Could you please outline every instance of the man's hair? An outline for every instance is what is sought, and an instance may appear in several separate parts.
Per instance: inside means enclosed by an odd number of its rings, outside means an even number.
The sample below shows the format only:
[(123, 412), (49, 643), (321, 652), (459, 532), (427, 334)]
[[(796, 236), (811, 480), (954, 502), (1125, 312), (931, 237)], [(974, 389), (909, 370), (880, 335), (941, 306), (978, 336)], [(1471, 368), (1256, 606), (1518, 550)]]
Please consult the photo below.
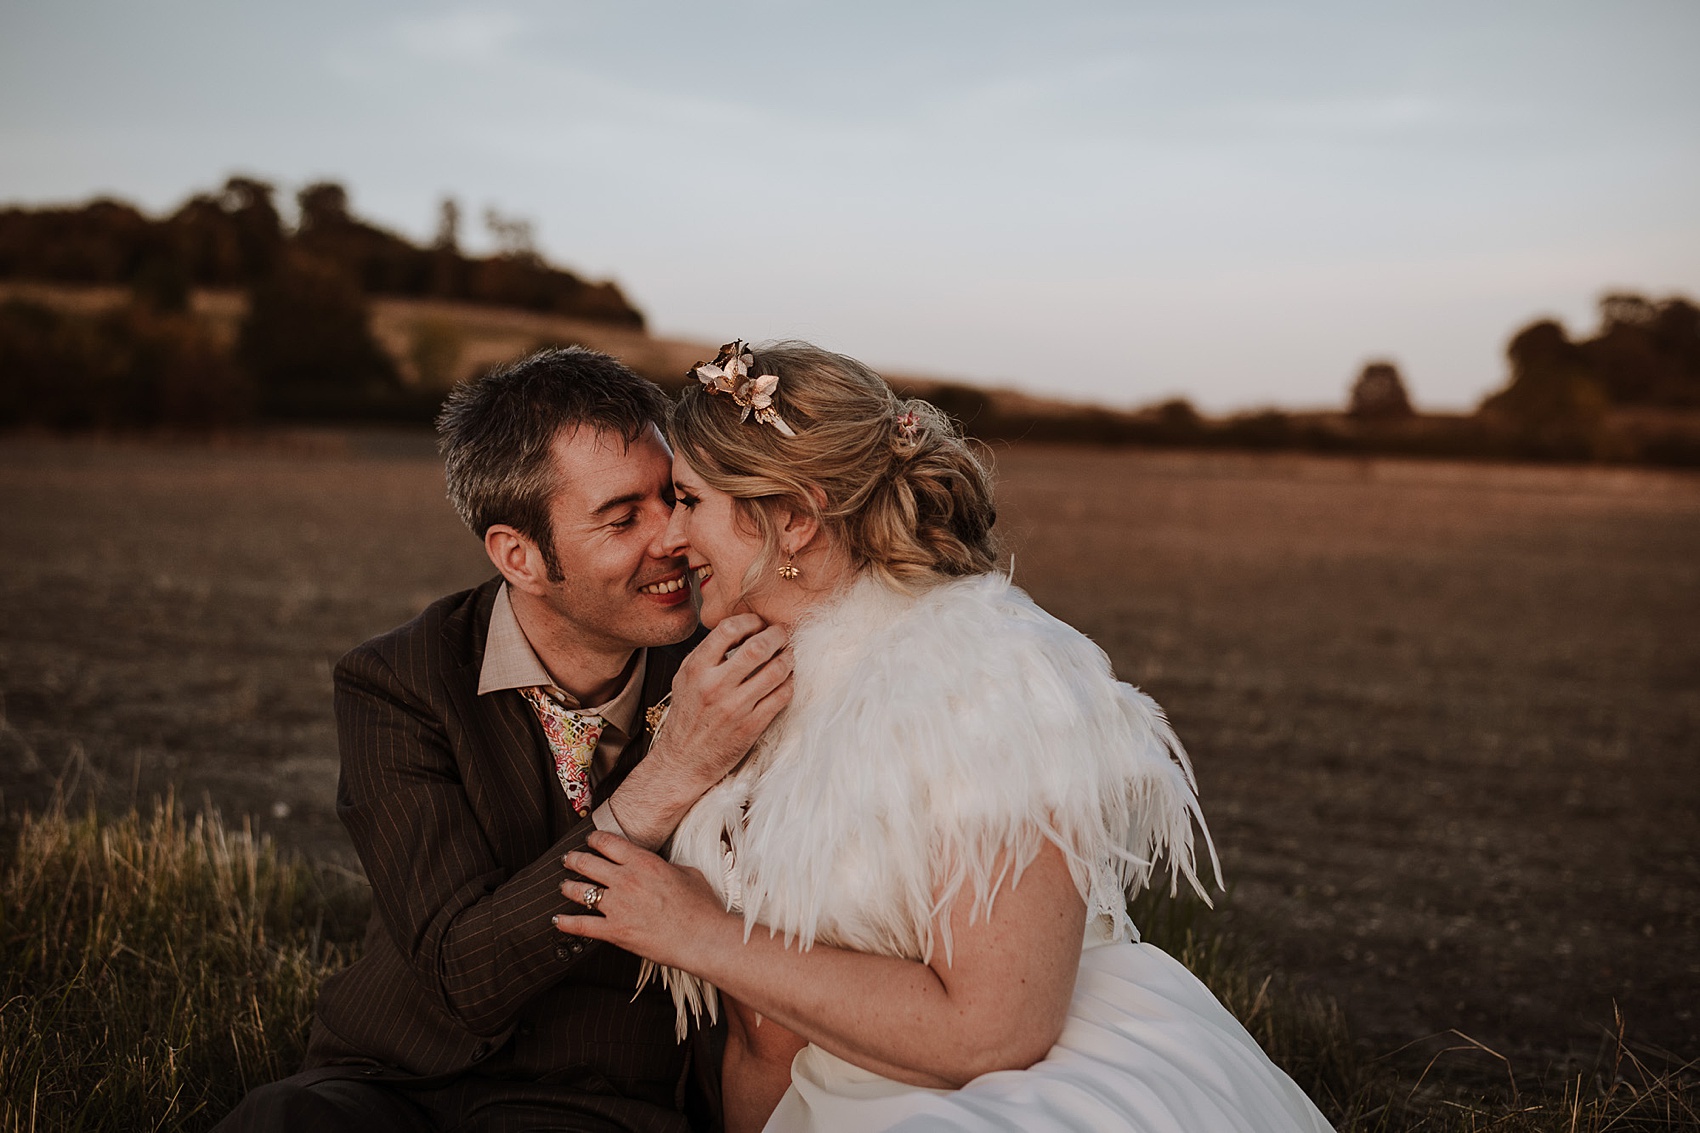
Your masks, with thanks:
[(664, 427), (669, 403), (661, 389), (609, 356), (579, 347), (543, 350), (453, 388), (435, 422), (444, 459), (448, 498), (463, 521), (481, 540), (492, 525), (507, 524), (537, 545), (554, 582), (563, 578), (554, 551), (549, 503), (558, 489), (550, 447), (561, 432), (586, 426), (621, 436), (629, 447), (651, 426)]

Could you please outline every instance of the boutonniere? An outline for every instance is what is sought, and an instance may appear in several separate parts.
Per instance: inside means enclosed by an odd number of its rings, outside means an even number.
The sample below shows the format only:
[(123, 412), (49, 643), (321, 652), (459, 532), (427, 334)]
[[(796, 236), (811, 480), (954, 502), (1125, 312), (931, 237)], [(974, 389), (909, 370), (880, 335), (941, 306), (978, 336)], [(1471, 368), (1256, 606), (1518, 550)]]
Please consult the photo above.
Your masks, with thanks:
[(647, 729), (652, 740), (664, 723), (670, 709), (672, 693), (670, 689), (664, 697), (646, 710), (645, 717)]

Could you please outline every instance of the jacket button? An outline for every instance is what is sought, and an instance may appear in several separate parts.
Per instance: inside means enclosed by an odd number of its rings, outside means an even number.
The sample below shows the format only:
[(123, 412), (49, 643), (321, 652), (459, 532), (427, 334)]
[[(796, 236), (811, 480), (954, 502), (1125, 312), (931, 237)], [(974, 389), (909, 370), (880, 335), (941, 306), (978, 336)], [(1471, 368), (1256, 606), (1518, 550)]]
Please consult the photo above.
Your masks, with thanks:
[(554, 952), (557, 959), (563, 961), (569, 960), (573, 954), (569, 946), (562, 944), (555, 947)]

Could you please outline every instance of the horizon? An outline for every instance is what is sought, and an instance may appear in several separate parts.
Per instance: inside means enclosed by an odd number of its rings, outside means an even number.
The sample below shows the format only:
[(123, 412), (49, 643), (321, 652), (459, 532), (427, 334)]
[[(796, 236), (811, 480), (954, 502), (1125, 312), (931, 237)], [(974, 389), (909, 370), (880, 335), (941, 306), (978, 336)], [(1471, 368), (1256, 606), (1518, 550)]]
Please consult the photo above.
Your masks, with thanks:
[(1468, 410), (1505, 381), (1504, 343), (1535, 318), (1556, 317), (1576, 338), (1592, 334), (1602, 293), (1700, 294), (1700, 68), (1700, 9), (1646, 0), (1605, 10), (1520, 3), (1485, 12), (1450, 4), (1390, 15), (1312, 1), (1275, 15), (1253, 5), (1216, 4), (1182, 13), (1085, 2), (1039, 13), (1018, 5), (830, 6), (755, 2), (709, 12), (677, 4), (441, 6), (423, 12), (392, 2), (350, 12), (322, 3), (237, 11), (189, 0), (162, 16), (102, 0), (0, 14), (0, 203), (37, 206), (116, 196), (156, 215), (240, 172), (276, 183), (287, 215), (295, 189), (320, 178), (346, 184), (357, 215), (416, 240), (429, 240), (445, 195), (461, 202), (469, 252), (491, 248), (478, 218), (488, 208), (533, 221), (547, 259), (591, 279), (614, 279), (659, 336), (706, 340), (804, 337), (887, 370), (1129, 409), (1180, 395), (1208, 412), (1339, 407), (1365, 361), (1393, 360), (1423, 412)]

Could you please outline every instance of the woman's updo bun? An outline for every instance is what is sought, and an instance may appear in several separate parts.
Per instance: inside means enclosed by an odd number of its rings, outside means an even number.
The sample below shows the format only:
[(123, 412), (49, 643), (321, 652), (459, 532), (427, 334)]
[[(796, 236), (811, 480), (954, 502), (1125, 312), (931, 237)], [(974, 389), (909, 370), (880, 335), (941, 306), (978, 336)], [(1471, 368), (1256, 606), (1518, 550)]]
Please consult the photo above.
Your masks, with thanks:
[(900, 400), (875, 372), (853, 359), (797, 341), (766, 344), (751, 350), (750, 380), (776, 375), (772, 406), (795, 435), (741, 416), (738, 403), (691, 382), (672, 412), (671, 442), (708, 484), (737, 498), (765, 542), (765, 554), (750, 573), (768, 573), (778, 556), (777, 532), (768, 509), (776, 505), (813, 514), (848, 553), (855, 569), (875, 572), (902, 586), (935, 577), (985, 573), (996, 565), (992, 530), (996, 517), (989, 470), (949, 417), (923, 399)]

